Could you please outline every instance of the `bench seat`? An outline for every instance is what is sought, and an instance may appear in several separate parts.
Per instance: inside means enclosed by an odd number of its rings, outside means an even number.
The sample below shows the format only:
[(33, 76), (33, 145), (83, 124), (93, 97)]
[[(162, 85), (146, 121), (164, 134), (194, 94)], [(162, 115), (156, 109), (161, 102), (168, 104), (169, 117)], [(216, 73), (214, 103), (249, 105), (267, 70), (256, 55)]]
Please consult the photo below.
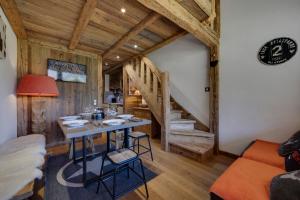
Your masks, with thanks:
[(244, 158), (261, 162), (273, 166), (278, 167), (282, 169), (285, 169), (284, 158), (280, 156), (279, 156), (278, 152), (279, 146), (281, 144), (261, 140), (257, 140), (247, 149), (246, 149), (242, 156)]
[(273, 177), (286, 172), (284, 170), (267, 164), (244, 158), (238, 158), (217, 180), (210, 189), (210, 192), (214, 194), (223, 199), (238, 200), (251, 200), (255, 199), (264, 200), (269, 200), (269, 188), (271, 181)]

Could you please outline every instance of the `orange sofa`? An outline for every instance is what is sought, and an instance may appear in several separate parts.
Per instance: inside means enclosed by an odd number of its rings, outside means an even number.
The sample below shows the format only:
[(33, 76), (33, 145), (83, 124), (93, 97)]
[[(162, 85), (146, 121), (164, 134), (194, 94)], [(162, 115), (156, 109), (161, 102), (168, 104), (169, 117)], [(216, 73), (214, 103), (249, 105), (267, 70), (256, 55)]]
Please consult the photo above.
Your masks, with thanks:
[(225, 200), (269, 200), (269, 189), (272, 178), (280, 174), (285, 173), (284, 166), (284, 158), (279, 156), (278, 153), (279, 144), (261, 140), (257, 140), (251, 144), (244, 152), (216, 181), (210, 189), (211, 199), (216, 200), (224, 199)]

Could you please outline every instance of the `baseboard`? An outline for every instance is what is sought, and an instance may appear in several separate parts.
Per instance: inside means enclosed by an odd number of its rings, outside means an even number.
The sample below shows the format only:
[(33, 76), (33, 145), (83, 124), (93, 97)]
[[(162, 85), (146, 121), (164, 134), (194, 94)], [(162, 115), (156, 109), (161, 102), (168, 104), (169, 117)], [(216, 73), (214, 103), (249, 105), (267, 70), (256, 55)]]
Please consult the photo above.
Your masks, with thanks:
[(219, 154), (222, 155), (235, 159), (239, 158), (241, 156), (238, 155), (223, 151), (219, 151)]

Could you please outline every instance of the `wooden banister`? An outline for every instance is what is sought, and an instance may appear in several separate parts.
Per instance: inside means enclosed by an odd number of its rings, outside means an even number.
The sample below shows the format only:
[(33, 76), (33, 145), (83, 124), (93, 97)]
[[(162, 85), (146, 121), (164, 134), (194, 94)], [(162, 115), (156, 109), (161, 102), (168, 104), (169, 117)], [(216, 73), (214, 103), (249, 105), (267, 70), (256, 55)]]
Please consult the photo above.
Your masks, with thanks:
[(137, 57), (125, 63), (123, 72), (126, 73), (126, 77), (128, 76), (137, 89), (140, 91), (143, 97), (146, 101), (151, 111), (161, 126), (161, 145), (163, 150), (168, 150), (168, 138), (167, 140), (169, 130), (170, 106), (169, 76), (168, 72), (161, 72), (148, 58), (144, 57)]

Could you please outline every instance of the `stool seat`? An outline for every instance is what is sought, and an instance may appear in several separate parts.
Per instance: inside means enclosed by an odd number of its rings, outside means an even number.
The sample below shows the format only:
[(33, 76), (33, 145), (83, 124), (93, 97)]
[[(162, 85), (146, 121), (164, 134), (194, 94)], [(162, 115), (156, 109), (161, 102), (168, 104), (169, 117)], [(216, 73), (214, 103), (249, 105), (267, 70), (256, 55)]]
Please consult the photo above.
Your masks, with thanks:
[(130, 137), (135, 138), (139, 138), (147, 136), (147, 134), (143, 132), (135, 131), (136, 132), (131, 132), (129, 135)]
[(108, 153), (107, 156), (114, 164), (122, 164), (131, 160), (137, 158), (138, 154), (133, 151), (129, 149), (124, 148), (119, 150), (118, 150)]

